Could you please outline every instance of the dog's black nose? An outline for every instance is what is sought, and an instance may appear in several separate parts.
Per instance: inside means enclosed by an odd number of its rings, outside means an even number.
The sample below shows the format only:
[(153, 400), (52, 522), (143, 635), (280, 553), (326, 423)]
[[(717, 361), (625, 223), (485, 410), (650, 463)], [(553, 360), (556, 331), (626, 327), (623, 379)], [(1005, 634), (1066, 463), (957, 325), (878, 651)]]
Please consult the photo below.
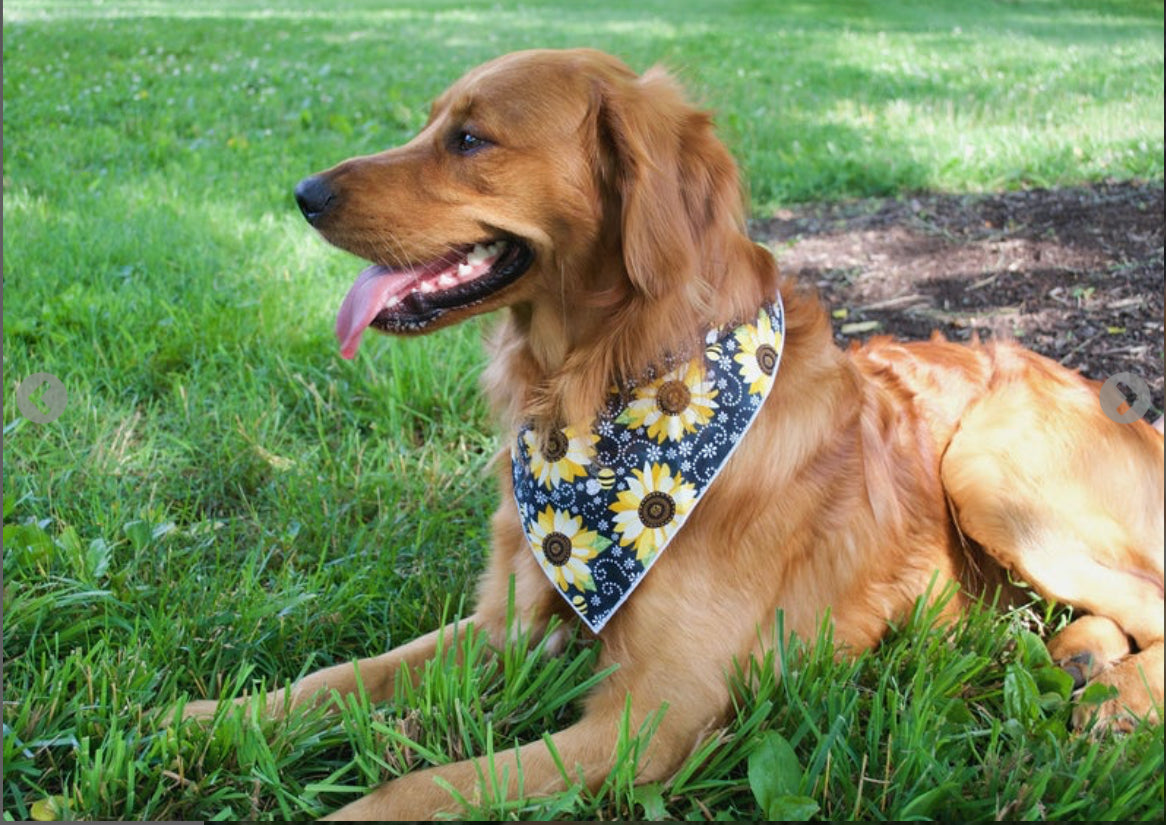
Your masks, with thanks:
[(314, 175), (301, 180), (296, 186), (294, 192), (296, 201), (302, 213), (309, 223), (316, 224), (334, 204), (336, 200), (335, 193), (329, 184), (322, 176)]

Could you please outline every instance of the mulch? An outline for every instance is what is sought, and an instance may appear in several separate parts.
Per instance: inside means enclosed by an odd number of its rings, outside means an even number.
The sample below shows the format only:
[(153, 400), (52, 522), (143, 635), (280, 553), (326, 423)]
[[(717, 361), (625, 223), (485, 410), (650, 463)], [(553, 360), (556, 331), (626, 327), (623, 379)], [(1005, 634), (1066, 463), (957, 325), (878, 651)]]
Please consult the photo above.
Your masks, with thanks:
[(1162, 183), (1116, 182), (1084, 187), (1032, 190), (986, 195), (929, 195), (801, 206), (781, 211), (771, 219), (752, 222), (751, 233), (774, 249), (784, 272), (816, 287), (833, 314), (836, 339), (840, 345), (876, 334), (890, 334), (906, 340), (925, 339), (936, 329), (952, 340), (1008, 336), (1067, 366), (1101, 381), (1118, 372), (1131, 372), (1146, 380), (1154, 400), (1146, 418), (1155, 419), (1163, 409), (1164, 303), (1163, 229), (1165, 221)]

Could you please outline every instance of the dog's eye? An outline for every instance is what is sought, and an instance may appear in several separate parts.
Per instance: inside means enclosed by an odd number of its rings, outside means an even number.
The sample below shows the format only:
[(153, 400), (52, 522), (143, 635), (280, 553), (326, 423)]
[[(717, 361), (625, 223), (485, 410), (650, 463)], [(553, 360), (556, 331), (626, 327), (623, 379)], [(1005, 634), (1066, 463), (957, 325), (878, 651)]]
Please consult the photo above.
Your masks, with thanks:
[(474, 153), (489, 145), (489, 141), (467, 130), (461, 130), (454, 135), (453, 143), (453, 147), (456, 152), (463, 155), (469, 155)]

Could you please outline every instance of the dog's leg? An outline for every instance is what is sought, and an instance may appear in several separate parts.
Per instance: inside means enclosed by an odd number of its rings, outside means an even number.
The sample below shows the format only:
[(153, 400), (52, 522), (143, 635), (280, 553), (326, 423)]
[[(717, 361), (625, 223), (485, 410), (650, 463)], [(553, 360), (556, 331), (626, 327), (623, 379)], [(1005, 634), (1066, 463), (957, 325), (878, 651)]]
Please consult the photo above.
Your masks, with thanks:
[[(521, 769), (521, 793), (530, 796), (545, 795), (566, 787), (575, 777), (570, 771), (574, 765), (581, 765), (584, 783), (593, 787), (599, 785), (609, 768), (614, 737), (613, 721), (592, 717), (551, 736), (555, 750), (568, 768), (568, 778), (561, 777), (547, 744), (541, 741), (497, 754), (491, 764), (483, 757), (410, 773), (386, 784), (324, 819), (342, 821), (430, 820), (443, 813), (455, 813), (458, 805), (449, 792), (435, 781), (440, 777), (471, 802), (481, 802), (483, 795), (495, 793), (512, 799), (520, 790), (518, 775)], [(493, 786), (491, 777), (498, 777), (498, 787)]]
[[(264, 703), (268, 717), (281, 718), (286, 710), (312, 703), (321, 704), (329, 701), (334, 690), (343, 696), (357, 691), (358, 680), (373, 702), (391, 699), (397, 674), (402, 666), (407, 665), (415, 675), (424, 663), (435, 656), (440, 646), (457, 646), (469, 626), (476, 623), (472, 616), (457, 622), (449, 624), (383, 654), (353, 662), (338, 664), (307, 675), (287, 689), (278, 689), (267, 693)], [(186, 718), (207, 718), (214, 715), (220, 703), (214, 700), (202, 700), (186, 703), (182, 714)], [(232, 700), (235, 705), (245, 705), (253, 701), (248, 696)]]
[[(593, 792), (605, 781), (615, 764), (621, 728), (625, 725), (624, 713), (627, 708), (626, 727), (633, 735), (660, 707), (660, 691), (649, 690), (643, 680), (637, 680), (634, 697), (627, 704), (617, 696), (618, 687), (604, 684), (588, 703), (588, 710), (580, 721), (546, 739), (495, 754), (492, 760), (482, 757), (410, 773), (384, 785), (324, 819), (343, 821), (392, 820), (426, 820), (460, 811), (457, 802), (438, 780), (449, 785), (473, 805), (520, 797), (535, 798), (559, 792), (578, 782)], [(692, 707), (667, 705), (654, 732), (639, 756), (635, 784), (664, 780), (675, 772), (704, 735), (720, 720), (729, 693), (722, 687), (723, 696), (713, 702), (719, 711), (711, 714), (708, 702), (694, 702)]]
[[(495, 754), (491, 760), (481, 757), (410, 773), (391, 781), (332, 815), (335, 820), (422, 820), (459, 812), (458, 803), (438, 779), (472, 803), (547, 796), (578, 783), (594, 791), (607, 779), (618, 759), (621, 727), (635, 734), (648, 721), (659, 722), (637, 758), (635, 783), (662, 781), (673, 775), (705, 735), (723, 723), (732, 704), (726, 677), (735, 658), (742, 660), (757, 643), (758, 627), (739, 617), (745, 602), (735, 605), (736, 622), (725, 619), (729, 609), (721, 605), (677, 616), (675, 605), (696, 604), (710, 592), (728, 592), (726, 582), (709, 584), (715, 573), (703, 568), (703, 578), (685, 564), (685, 547), (669, 548), (674, 555), (656, 568), (603, 631), (598, 668), (620, 666), (591, 691), (579, 721), (547, 738)], [(764, 582), (752, 581), (759, 593), (767, 588)]]
[[(1078, 665), (1089, 659), (1085, 680), (1116, 686), (1120, 696), (1100, 707), (1100, 721), (1107, 725), (1128, 726), (1130, 716), (1160, 718), (1163, 699), (1163, 454), (1161, 437), (1145, 424), (1121, 425), (1109, 420), (1093, 405), (1062, 396), (1047, 398), (1025, 381), (1015, 381), (998, 390), (967, 412), (943, 459), (942, 477), (962, 531), (1043, 596), (1075, 606), (1091, 616), (1073, 623), (1051, 647), (1057, 660)], [(1078, 708), (1077, 722), (1087, 718), (1092, 708)]]
[[(383, 654), (358, 661), (340, 664), (307, 675), (289, 688), (270, 691), (263, 702), (271, 718), (281, 718), (287, 709), (311, 703), (328, 703), (333, 691), (345, 696), (354, 692), (359, 681), (373, 703), (391, 698), (398, 672), (406, 664), (416, 679), (421, 665), (434, 657), (440, 645), (457, 650), (460, 658), (460, 639), (472, 625), (476, 632), (486, 634), (488, 644), (501, 645), (506, 633), (525, 632), (532, 643), (545, 632), (550, 616), (549, 606), (557, 596), (546, 587), (545, 577), (526, 549), (527, 542), (514, 507), (500, 507), (493, 520), (495, 550), (483, 580), (483, 593), (492, 595), (481, 600), (473, 615), (438, 629)], [(187, 703), (182, 711), (185, 718), (204, 718), (213, 716), (220, 703), (212, 699)], [(515, 627), (507, 627), (507, 595), (514, 574), (520, 604)], [(526, 562), (522, 570), (515, 570), (512, 560), (516, 556)], [(253, 701), (249, 696), (233, 700), (235, 705), (245, 705)], [(505, 491), (502, 500), (510, 501)]]

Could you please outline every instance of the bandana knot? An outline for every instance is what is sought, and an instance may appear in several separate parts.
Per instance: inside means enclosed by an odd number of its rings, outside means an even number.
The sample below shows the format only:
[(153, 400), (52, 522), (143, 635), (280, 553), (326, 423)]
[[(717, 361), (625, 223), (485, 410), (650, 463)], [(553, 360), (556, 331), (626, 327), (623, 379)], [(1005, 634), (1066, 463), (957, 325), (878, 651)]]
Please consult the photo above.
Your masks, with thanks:
[(540, 437), (529, 424), (521, 427), (511, 452), (514, 494), (529, 546), (544, 572), (586, 625), (597, 633), (634, 590), (686, 520), (749, 429), (774, 383), (784, 342), (784, 312), (779, 299), (762, 307), (753, 322), (709, 331), (704, 352), (686, 362), (648, 371), (641, 379), (611, 393), (590, 431), (582, 432), (568, 425)]

